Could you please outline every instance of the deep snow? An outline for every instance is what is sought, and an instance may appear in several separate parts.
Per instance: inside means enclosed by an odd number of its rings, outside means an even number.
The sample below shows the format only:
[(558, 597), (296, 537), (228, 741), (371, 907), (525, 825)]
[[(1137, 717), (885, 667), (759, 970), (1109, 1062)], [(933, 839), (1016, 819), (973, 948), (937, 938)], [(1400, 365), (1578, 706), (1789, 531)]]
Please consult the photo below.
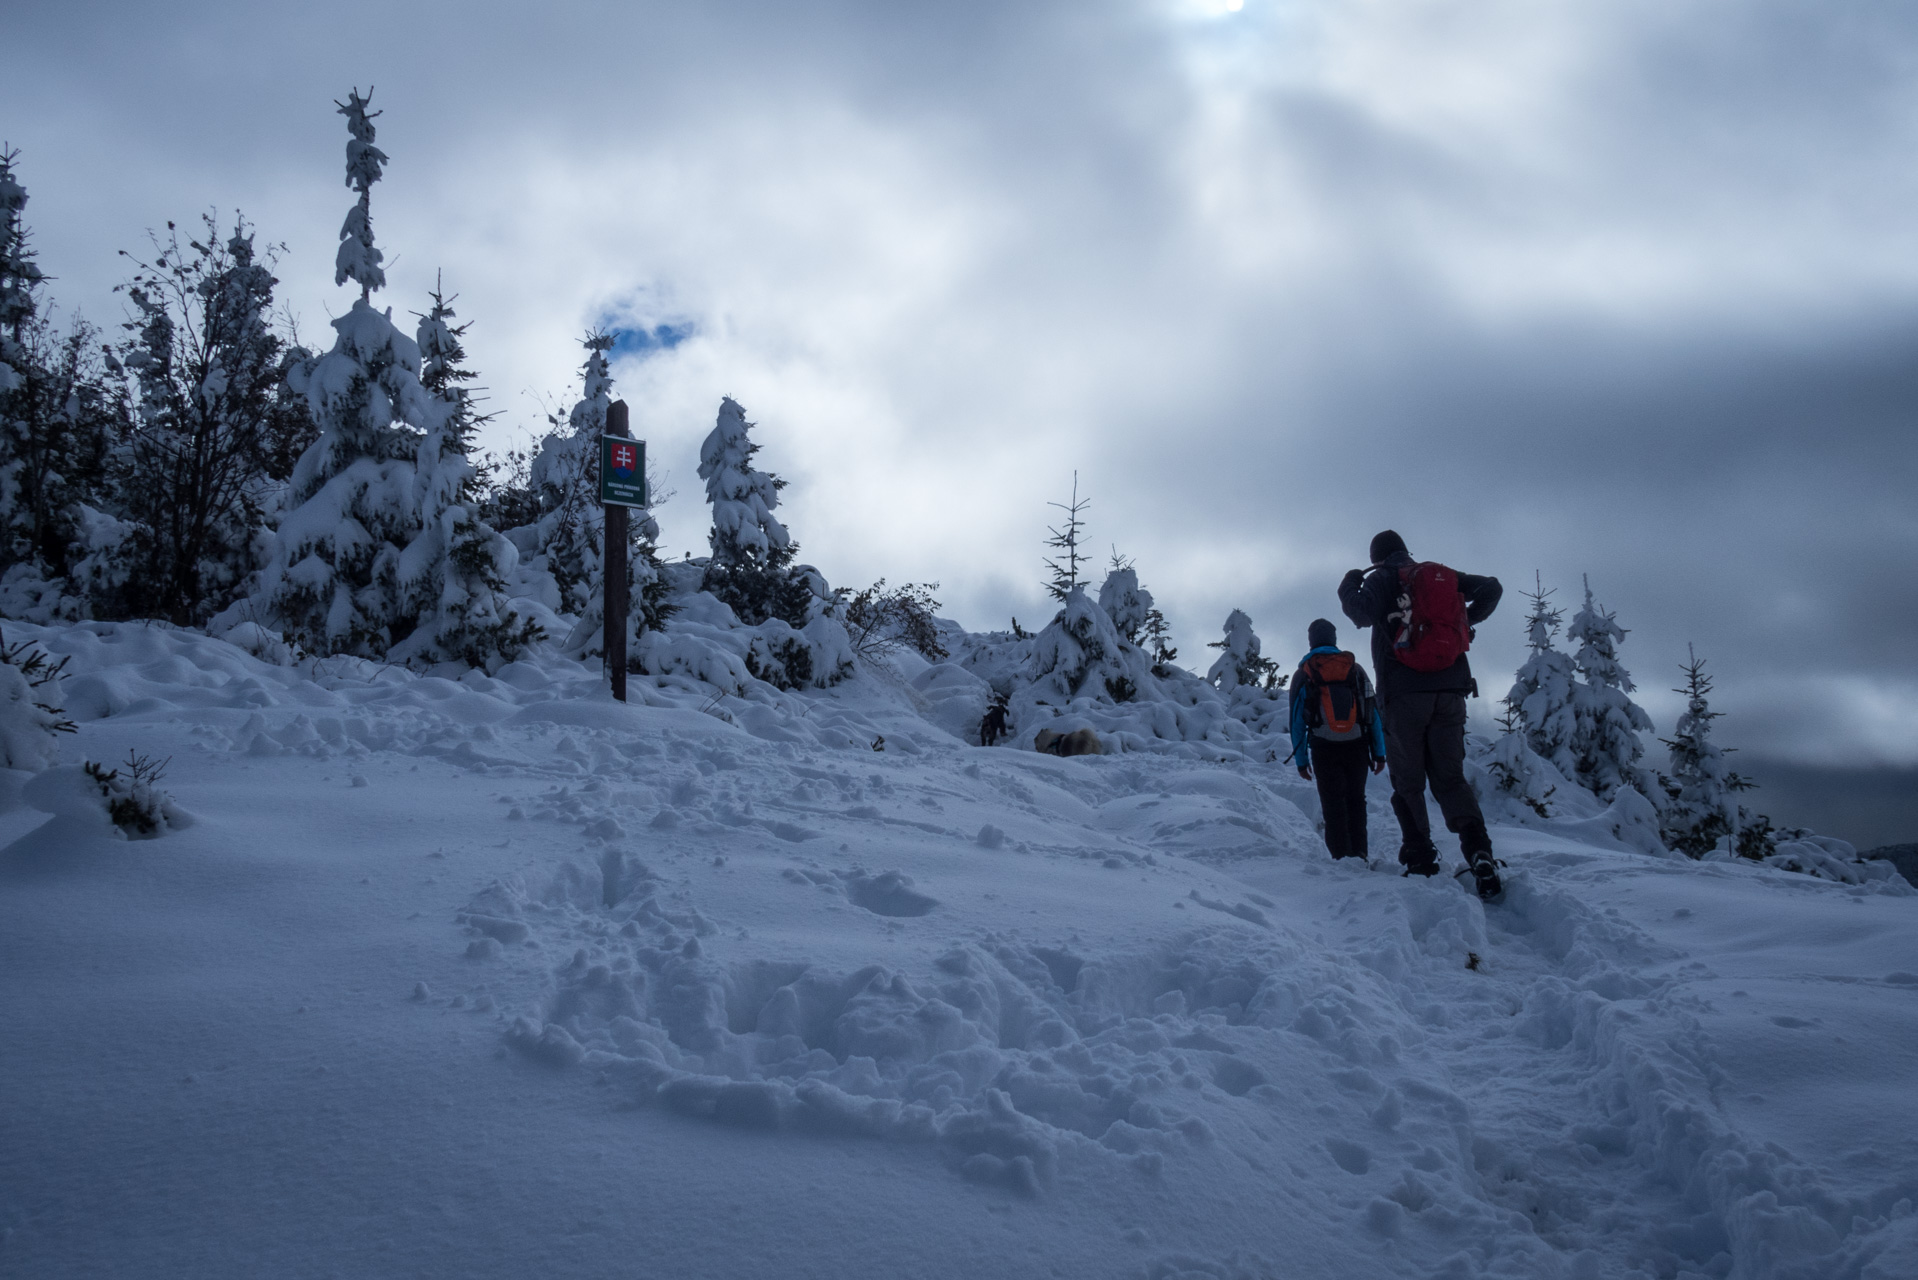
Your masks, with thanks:
[(9, 1276), (503, 1276), (1910, 1277), (1918, 1274), (1918, 941), (1915, 892), (1893, 881), (1850, 886), (1745, 864), (1678, 861), (1589, 844), (1591, 822), (1495, 828), (1507, 899), (1485, 908), (1453, 881), (1398, 878), (1381, 789), (1372, 815), (1373, 868), (1330, 863), (1316, 837), (1312, 789), (1276, 763), (1135, 752), (1073, 761), (965, 745), (944, 728), (957, 669), (869, 668), (838, 688), (748, 700), (634, 678), (634, 704), (612, 704), (593, 670), (549, 655), (453, 682), (345, 659), (281, 668), (202, 635), (133, 625), (8, 625), (67, 656), (67, 708), (83, 724), (65, 759), (172, 756), (165, 785), (195, 822), (158, 840), (129, 842), (29, 806), (9, 772), (0, 852), (0, 1273)]

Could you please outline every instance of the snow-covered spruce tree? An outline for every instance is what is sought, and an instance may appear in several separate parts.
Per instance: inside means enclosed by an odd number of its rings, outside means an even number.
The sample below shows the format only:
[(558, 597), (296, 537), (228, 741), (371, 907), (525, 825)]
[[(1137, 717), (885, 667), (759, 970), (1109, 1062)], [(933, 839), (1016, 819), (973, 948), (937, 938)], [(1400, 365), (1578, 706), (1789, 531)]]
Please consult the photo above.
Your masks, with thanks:
[(1044, 589), (1056, 600), (1065, 603), (1073, 591), (1081, 585), (1080, 568), (1087, 558), (1081, 549), (1085, 526), (1080, 514), (1089, 506), (1089, 501), (1077, 498), (1077, 474), (1075, 469), (1071, 502), (1064, 504), (1052, 502), (1047, 503), (1066, 512), (1061, 526), (1048, 528), (1049, 536), (1044, 544), (1057, 552), (1056, 557), (1045, 559), (1044, 564), (1051, 576)]
[(613, 383), (605, 356), (615, 344), (614, 336), (595, 330), (585, 335), (582, 395), (562, 424), (555, 413), (549, 419), (555, 428), (543, 438), (531, 465), (531, 480), (540, 502), (537, 544), (559, 591), (562, 611), (583, 616), (593, 607), (595, 586), (602, 570), (604, 512), (598, 500), (596, 472), (598, 440), (605, 430)]
[(127, 403), (111, 384), (101, 354), (98, 332), (80, 319), (63, 333), (46, 317), (34, 317), (23, 329), (9, 366), (19, 374), (15, 388), (0, 399), (0, 583), (0, 612), (41, 622), (87, 616), (89, 562), (115, 553), (130, 528), (102, 512), (108, 458), (126, 427)]
[(1171, 642), (1171, 635), (1168, 621), (1162, 611), (1155, 605), (1148, 609), (1142, 630), (1140, 642), (1150, 657), (1153, 675), (1162, 679), (1170, 674), (1172, 663), (1176, 660), (1178, 652)]
[(1153, 595), (1139, 585), (1137, 571), (1130, 562), (1123, 559), (1115, 551), (1107, 576), (1099, 591), (1099, 604), (1106, 612), (1121, 635), (1129, 642), (1138, 644), (1153, 612)]
[(253, 234), (241, 218), (225, 238), (212, 216), (204, 216), (202, 234), (185, 242), (171, 222), (150, 263), (135, 259), (136, 276), (122, 288), (136, 311), (116, 358), (129, 383), (134, 410), (130, 431), (112, 456), (110, 484), (116, 514), (137, 526), (118, 558), (127, 572), (118, 587), (90, 574), (95, 617), (162, 617), (180, 625), (200, 625), (239, 596), (260, 561), (285, 476), (272, 476), (283, 437), (312, 433), (307, 407), (282, 395), (288, 347), (271, 328), (272, 252), (256, 254)]
[(82, 321), (62, 334), (41, 311), (39, 296), (44, 280), (31, 249), (23, 216), (28, 194), (14, 172), (18, 153), (0, 150), (0, 571), (4, 571), (4, 608), (41, 621), (83, 613), (86, 602), (69, 594), (66, 577), (74, 561), (88, 554), (84, 502), (95, 500), (108, 448), (118, 429), (124, 406), (104, 385), (95, 332)]
[(1553, 591), (1544, 588), (1535, 575), (1535, 592), (1525, 594), (1532, 607), (1525, 623), (1530, 654), (1516, 674), (1516, 682), (1502, 701), (1516, 717), (1516, 725), (1531, 753), (1553, 764), (1568, 779), (1576, 774), (1576, 760), (1572, 746), (1578, 727), (1574, 704), (1576, 674), (1571, 657), (1555, 649), (1554, 638), (1562, 621), (1562, 612), (1548, 603)]
[(1539, 817), (1553, 817), (1552, 805), (1564, 778), (1550, 764), (1532, 751), (1528, 741), (1523, 720), (1515, 704), (1508, 700), (1503, 705), (1498, 720), (1502, 731), (1487, 754), (1477, 757), (1497, 791), (1513, 798)]
[(29, 195), (14, 173), (18, 152), (0, 148), (0, 397), (14, 390), (24, 378), (25, 353), (21, 348), (22, 333), (37, 311), (37, 293), (44, 277), (27, 242), (24, 211)]
[(280, 356), (280, 378), (263, 442), (262, 474), (275, 485), (270, 506), (275, 525), (287, 506), (289, 485), (299, 460), (318, 437), (319, 431), (307, 396), (293, 387), (293, 374), (314, 359), (313, 354), (290, 336)]
[(418, 618), (413, 631), (388, 654), (396, 660), (459, 661), (491, 671), (515, 659), (543, 633), (532, 619), (517, 617), (509, 608), (503, 587), (517, 564), (518, 550), (478, 516), (476, 472), (470, 457), (476, 430), (489, 416), (478, 414), (470, 384), (476, 374), (464, 366), (465, 352), (460, 340), (470, 325), (458, 324), (450, 301), (436, 285), (430, 310), (421, 316), (415, 337), (421, 354), (421, 379), (434, 411), (416, 455), (416, 496), (419, 531), (402, 555), (399, 568), (404, 611)]
[(1670, 848), (1697, 859), (1713, 849), (1721, 838), (1757, 826), (1734, 797), (1736, 793), (1751, 789), (1756, 785), (1727, 767), (1728, 749), (1717, 747), (1711, 740), (1711, 722), (1723, 715), (1710, 709), (1709, 698), (1713, 681), (1704, 671), (1705, 663), (1688, 645), (1688, 662), (1681, 667), (1686, 683), (1675, 690), (1686, 697), (1687, 708), (1678, 718), (1672, 738), (1661, 740), (1669, 751), (1670, 774), (1664, 781), (1666, 796), (1661, 815), (1662, 837)]
[(1122, 636), (1109, 613), (1090, 598), (1083, 583), (1071, 590), (1058, 614), (1032, 641), (1032, 654), (1027, 675), (1032, 684), (1021, 692), (1021, 706), (1042, 701), (1055, 709), (1083, 696), (1121, 704), (1133, 700), (1145, 683), (1150, 666), (1142, 650)]
[(1616, 654), (1627, 632), (1616, 624), (1615, 616), (1596, 605), (1586, 578), (1584, 604), (1567, 630), (1568, 641), (1579, 646), (1572, 659), (1580, 678), (1572, 693), (1576, 723), (1571, 748), (1575, 770), (1573, 779), (1604, 801), (1611, 801), (1622, 787), (1629, 787), (1648, 797), (1658, 792), (1653, 774), (1638, 763), (1644, 751), (1639, 734), (1653, 730), (1651, 718), (1628, 697), (1636, 688)]
[(335, 284), (356, 283), (362, 292), (346, 314), (332, 321), (337, 336), (332, 350), (291, 370), (289, 384), (305, 395), (320, 433), (293, 470), (288, 497), (291, 509), (281, 523), (272, 562), (263, 575), (262, 593), (266, 618), (312, 652), (380, 657), (412, 631), (415, 621), (400, 581), (400, 555), (420, 529), (415, 463), (424, 427), (440, 417), (420, 381), (420, 348), (369, 301), (385, 281), (370, 219), (370, 192), (387, 158), (377, 147), (368, 101), (355, 91), (338, 108), (348, 121), (346, 181), (360, 196), (342, 226)]
[(9, 647), (0, 640), (0, 767), (36, 771), (52, 766), (58, 759), (58, 734), (75, 732), (75, 724), (63, 713), (60, 680), (67, 658), (54, 663), (45, 653), (23, 642)]
[(1223, 692), (1229, 693), (1238, 688), (1274, 690), (1282, 685), (1284, 677), (1279, 676), (1276, 662), (1261, 655), (1261, 641), (1254, 632), (1249, 616), (1235, 608), (1225, 621), (1223, 639), (1208, 644), (1223, 651), (1208, 671), (1205, 678)]
[(760, 447), (749, 438), (751, 425), (739, 403), (728, 397), (722, 399), (715, 428), (702, 443), (698, 476), (706, 482), (707, 499), (712, 508), (711, 552), (701, 586), (730, 607), (741, 622), (751, 627), (775, 618), (798, 630), (806, 625), (814, 609), (815, 593), (792, 563), (798, 547), (774, 513), (784, 481), (751, 465)]

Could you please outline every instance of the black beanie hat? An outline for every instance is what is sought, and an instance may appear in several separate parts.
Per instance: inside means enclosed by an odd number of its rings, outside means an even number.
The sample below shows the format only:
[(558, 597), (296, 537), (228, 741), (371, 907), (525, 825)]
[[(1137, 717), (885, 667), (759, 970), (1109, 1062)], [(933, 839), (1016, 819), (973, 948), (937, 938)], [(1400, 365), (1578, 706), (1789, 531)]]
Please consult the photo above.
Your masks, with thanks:
[(1336, 627), (1331, 621), (1321, 618), (1309, 623), (1308, 632), (1309, 648), (1336, 647), (1337, 639)]
[(1375, 565), (1381, 563), (1394, 553), (1407, 551), (1404, 541), (1395, 531), (1388, 529), (1379, 533), (1371, 540), (1369, 552), (1371, 561)]

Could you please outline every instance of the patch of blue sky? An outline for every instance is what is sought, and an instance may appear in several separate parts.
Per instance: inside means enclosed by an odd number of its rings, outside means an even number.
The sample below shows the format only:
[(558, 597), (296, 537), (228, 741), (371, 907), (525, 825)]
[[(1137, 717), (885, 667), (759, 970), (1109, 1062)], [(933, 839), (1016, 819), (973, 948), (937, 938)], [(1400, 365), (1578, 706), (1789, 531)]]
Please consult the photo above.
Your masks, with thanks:
[(651, 327), (641, 326), (611, 325), (605, 329), (615, 338), (614, 354), (643, 357), (654, 355), (674, 348), (695, 334), (697, 326), (689, 322), (663, 323)]

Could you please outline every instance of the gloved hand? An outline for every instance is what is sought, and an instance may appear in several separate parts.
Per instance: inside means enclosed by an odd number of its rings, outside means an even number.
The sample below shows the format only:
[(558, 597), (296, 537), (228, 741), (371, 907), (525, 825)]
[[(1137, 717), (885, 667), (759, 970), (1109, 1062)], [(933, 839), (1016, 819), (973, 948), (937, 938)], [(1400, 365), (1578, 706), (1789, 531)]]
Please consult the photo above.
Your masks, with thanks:
[(1355, 589), (1362, 583), (1367, 571), (1363, 569), (1352, 569), (1345, 574), (1340, 587), (1341, 594)]
[(1370, 764), (1370, 770), (1375, 775), (1383, 772), (1386, 767), (1386, 761), (1382, 759), (1373, 759)]
[(1301, 778), (1309, 781), (1313, 776), (1309, 765), (1299, 765), (1298, 772)]

